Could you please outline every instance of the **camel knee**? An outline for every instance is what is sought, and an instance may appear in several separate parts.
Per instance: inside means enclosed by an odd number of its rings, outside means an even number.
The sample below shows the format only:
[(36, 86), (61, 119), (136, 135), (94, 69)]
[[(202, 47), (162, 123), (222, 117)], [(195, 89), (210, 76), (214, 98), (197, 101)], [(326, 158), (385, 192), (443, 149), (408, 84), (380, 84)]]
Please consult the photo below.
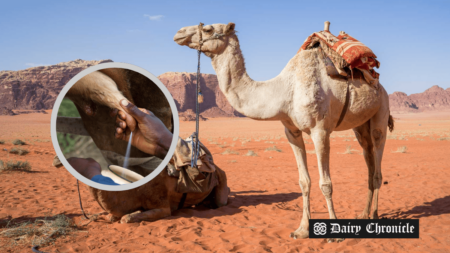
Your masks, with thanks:
[(379, 188), (381, 186), (382, 182), (382, 174), (380, 173), (375, 173), (373, 177), (373, 186), (374, 184), (375, 188)]
[(322, 183), (320, 184), (320, 188), (323, 194), (326, 198), (331, 198), (332, 194), (332, 186), (331, 182), (325, 182), (327, 183)]
[(304, 196), (309, 196), (310, 190), (310, 181), (306, 181), (305, 179), (305, 181), (299, 180), (299, 184), (301, 189)]
[(372, 136), (374, 141), (374, 145), (377, 147), (379, 147), (382, 142), (383, 138), (383, 132), (379, 129), (375, 129), (373, 130), (372, 131)]

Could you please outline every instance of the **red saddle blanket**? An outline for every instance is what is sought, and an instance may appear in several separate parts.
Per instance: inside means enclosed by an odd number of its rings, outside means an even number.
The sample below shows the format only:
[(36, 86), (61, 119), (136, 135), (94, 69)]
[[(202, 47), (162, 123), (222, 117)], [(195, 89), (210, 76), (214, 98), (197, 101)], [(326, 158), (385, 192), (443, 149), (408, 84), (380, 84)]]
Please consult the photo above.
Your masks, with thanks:
[(380, 64), (376, 59), (376, 55), (372, 51), (372, 50), (361, 42), (343, 32), (340, 33), (338, 37), (335, 36), (328, 31), (323, 31), (319, 32), (316, 32), (309, 36), (305, 41), (301, 47), (298, 52), (307, 49), (318, 41), (318, 39), (327, 45), (331, 49), (340, 55), (345, 61), (351, 69), (355, 68), (362, 69), (369, 71), (373, 78), (379, 79), (379, 74), (372, 69), (375, 67), (379, 68)]

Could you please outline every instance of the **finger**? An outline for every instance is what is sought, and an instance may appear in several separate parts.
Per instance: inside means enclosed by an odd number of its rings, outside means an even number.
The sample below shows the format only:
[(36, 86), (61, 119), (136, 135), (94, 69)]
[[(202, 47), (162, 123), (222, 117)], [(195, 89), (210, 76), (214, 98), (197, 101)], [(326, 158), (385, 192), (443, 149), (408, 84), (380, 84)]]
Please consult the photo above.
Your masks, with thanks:
[(119, 111), (118, 109), (111, 109), (110, 112), (109, 116), (110, 114), (110, 117), (116, 117)]
[(147, 114), (142, 111), (137, 107), (131, 103), (124, 99), (120, 102), (121, 106), (124, 110), (127, 113), (137, 120), (138, 122), (142, 122)]
[(118, 127), (117, 129), (116, 127), (116, 133), (121, 134), (124, 132), (123, 129)]
[(116, 119), (115, 126), (118, 127), (123, 128), (121, 129), (126, 129), (127, 126), (125, 121), (122, 120), (118, 117), (116, 117)]

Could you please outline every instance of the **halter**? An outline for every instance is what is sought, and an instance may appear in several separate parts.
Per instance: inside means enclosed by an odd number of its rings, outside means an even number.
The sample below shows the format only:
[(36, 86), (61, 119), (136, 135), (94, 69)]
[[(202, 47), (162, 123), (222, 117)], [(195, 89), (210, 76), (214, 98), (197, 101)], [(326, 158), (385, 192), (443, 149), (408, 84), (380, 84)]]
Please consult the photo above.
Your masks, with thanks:
[(196, 81), (197, 85), (196, 107), (196, 131), (191, 135), (192, 147), (193, 151), (191, 157), (191, 167), (196, 167), (197, 169), (197, 164), (198, 156), (200, 152), (199, 139), (199, 104), (203, 102), (203, 96), (201, 92), (199, 80), (200, 72), (200, 57), (202, 52), (201, 48), (204, 42), (215, 39), (218, 39), (226, 35), (222, 33), (218, 33), (214, 32), (214, 34), (207, 39), (203, 40), (202, 33), (203, 26), (204, 24), (200, 22), (198, 26), (199, 45), (197, 51), (198, 57), (198, 61)]

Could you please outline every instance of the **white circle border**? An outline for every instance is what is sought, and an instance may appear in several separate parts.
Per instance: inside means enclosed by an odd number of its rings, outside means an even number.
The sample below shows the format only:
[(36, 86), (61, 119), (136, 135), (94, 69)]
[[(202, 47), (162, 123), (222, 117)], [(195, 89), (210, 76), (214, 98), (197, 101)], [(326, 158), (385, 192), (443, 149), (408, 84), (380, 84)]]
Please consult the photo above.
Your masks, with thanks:
[[(50, 128), (52, 143), (56, 153), (61, 162), (68, 171), (76, 178), (80, 181), (94, 188), (107, 191), (122, 191), (134, 189), (147, 183), (156, 177), (167, 165), (174, 154), (179, 135), (179, 121), (178, 112), (173, 98), (169, 91), (158, 78), (146, 70), (137, 66), (128, 63), (112, 62), (110, 63), (102, 63), (88, 68), (75, 75), (64, 87), (59, 94), (52, 109), (51, 122), (51, 130)], [(119, 68), (132, 70), (145, 76), (158, 86), (165, 96), (169, 103), (173, 116), (173, 124), (174, 128), (172, 142), (166, 156), (156, 169), (144, 178), (136, 182), (122, 185), (106, 185), (95, 182), (83, 176), (74, 169), (68, 162), (62, 152), (57, 139), (56, 124), (58, 113), (58, 111), (63, 99), (71, 87), (79, 80), (83, 77), (93, 72), (108, 68)]]

